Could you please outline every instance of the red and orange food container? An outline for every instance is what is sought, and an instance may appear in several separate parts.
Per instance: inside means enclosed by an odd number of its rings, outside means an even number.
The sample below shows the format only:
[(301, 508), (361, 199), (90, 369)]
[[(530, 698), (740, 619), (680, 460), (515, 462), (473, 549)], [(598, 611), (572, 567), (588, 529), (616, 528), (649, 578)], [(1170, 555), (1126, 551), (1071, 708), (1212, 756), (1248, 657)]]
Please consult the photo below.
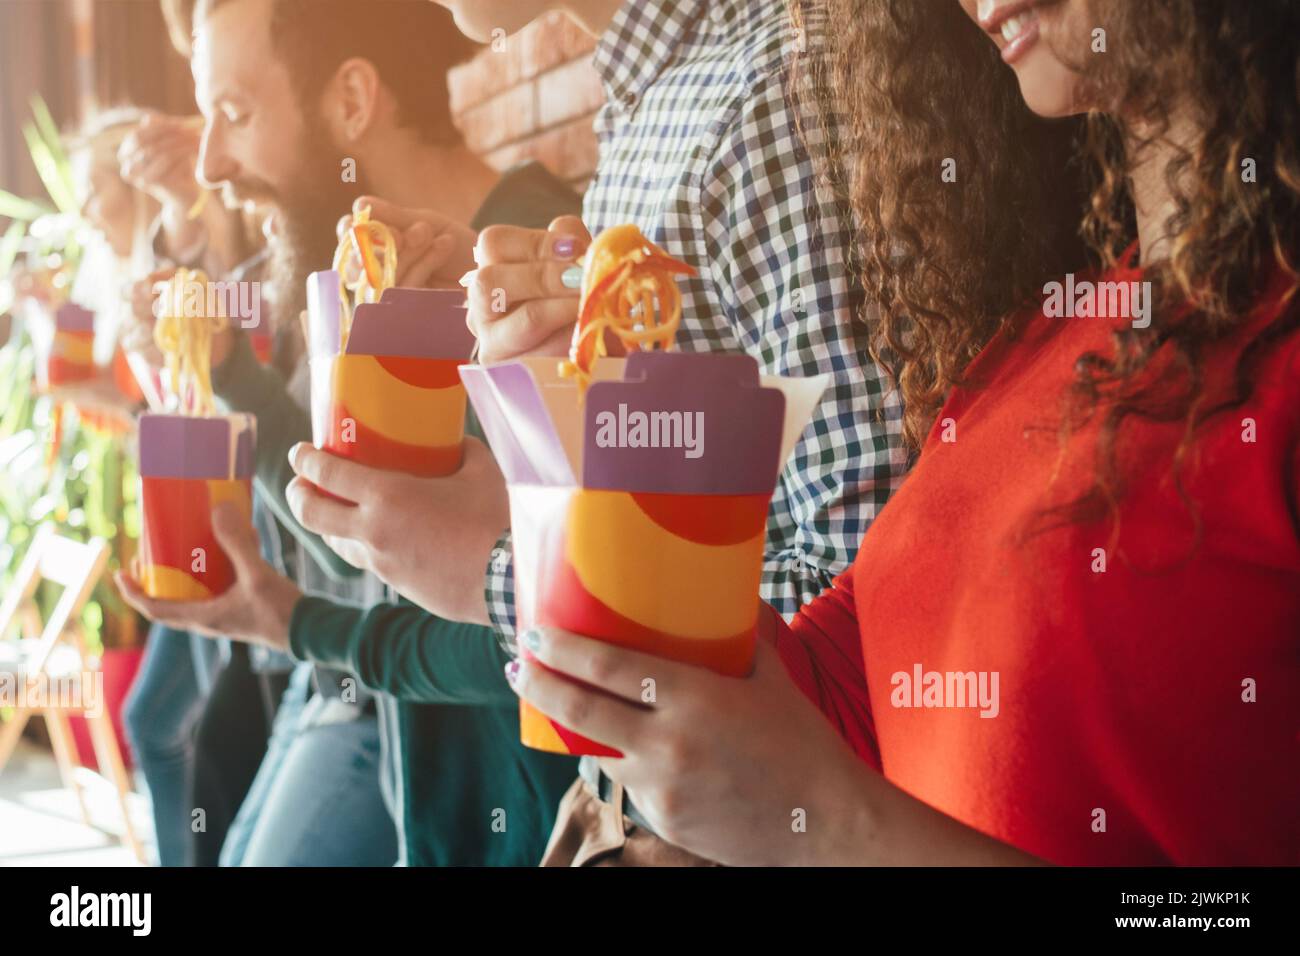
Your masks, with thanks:
[[(486, 367), (466, 366), (460, 370), (471, 401), (508, 483), (514, 553), (517, 627), (555, 626), (650, 654), (739, 677), (752, 667), (768, 507), (777, 477), (826, 386), (826, 378), (760, 377), (755, 360), (744, 354), (687, 354), (658, 351), (596, 360), (584, 399), (574, 379), (564, 377), (554, 358), (530, 358)], [(567, 729), (521, 701), (521, 740), (526, 746), (558, 753), (619, 756), (617, 751)]]
[(341, 328), (338, 274), (332, 270), (311, 274), (308, 284), (312, 424), (314, 441), (319, 448), (364, 465), (427, 477), (444, 476), (459, 469), (462, 456), (467, 395), (456, 370), (473, 351), (474, 338), (466, 326), (463, 292), (398, 288), (385, 289), (377, 302), (358, 304), (346, 330)]
[(34, 320), (29, 325), (36, 357), (37, 386), (41, 390), (90, 381), (99, 377), (101, 373), (94, 360), (94, 312), (72, 302), (65, 302), (52, 309), (45, 303), (32, 300), (28, 313)]
[(209, 599), (227, 590), (235, 581), (230, 561), (215, 539), (211, 524), (211, 509), (221, 502), (233, 502), (251, 519), (251, 481), (254, 469), (255, 421), (251, 415), (199, 416), (150, 413), (140, 417), (139, 432), (142, 528), (134, 575), (148, 595), (157, 599), (185, 601)]

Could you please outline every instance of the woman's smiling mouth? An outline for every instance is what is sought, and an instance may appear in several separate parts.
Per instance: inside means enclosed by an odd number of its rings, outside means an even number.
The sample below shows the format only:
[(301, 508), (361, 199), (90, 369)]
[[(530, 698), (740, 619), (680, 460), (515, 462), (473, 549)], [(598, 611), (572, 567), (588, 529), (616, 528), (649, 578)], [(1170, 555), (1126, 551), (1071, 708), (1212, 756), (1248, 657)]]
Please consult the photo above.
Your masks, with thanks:
[(1002, 59), (1010, 66), (1023, 57), (1039, 38), (1039, 18), (1035, 9), (1038, 5), (1038, 0), (1016, 0), (1000, 3), (995, 0), (980, 0), (977, 10), (977, 19), (982, 28), (994, 37), (1001, 51)]

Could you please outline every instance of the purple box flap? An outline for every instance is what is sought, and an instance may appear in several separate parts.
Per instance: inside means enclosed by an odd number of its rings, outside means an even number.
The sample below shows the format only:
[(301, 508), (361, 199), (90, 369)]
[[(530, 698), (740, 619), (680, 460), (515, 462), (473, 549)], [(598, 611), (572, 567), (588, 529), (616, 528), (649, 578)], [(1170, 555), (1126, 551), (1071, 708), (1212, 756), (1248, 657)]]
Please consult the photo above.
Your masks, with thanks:
[(508, 483), (569, 486), (577, 483), (561, 442), (538, 392), (537, 384), (528, 368), (517, 362), (487, 367), (464, 365), (459, 370), (466, 391), (498, 463)]
[(339, 281), (338, 274), (334, 269), (310, 273), (307, 280), (307, 298), (309, 321), (308, 353), (310, 358), (336, 355), (339, 351), (340, 344)]
[(428, 310), (446, 307), (464, 310), (466, 306), (466, 295), (464, 289), (438, 289), (393, 287), (385, 290), (380, 295), (380, 303), (397, 305), (418, 310)]
[(383, 291), (379, 302), (361, 304), (356, 308), (346, 349), (347, 354), (359, 354), (468, 361), (476, 340), (466, 323), (464, 291), (394, 288)]
[(219, 417), (196, 417), (166, 414), (143, 414), (139, 421), (140, 474), (145, 477), (214, 479), (251, 477), (254, 469), (255, 447), (255, 417), (242, 413)]
[(669, 494), (771, 494), (779, 471), (785, 400), (781, 390), (761, 387), (756, 360), (746, 354), (655, 352), (631, 352), (621, 381), (594, 381), (587, 391), (584, 413), (582, 470), (584, 487)]
[[(558, 377), (555, 359), (527, 359), (488, 367), (460, 366), (461, 378), (508, 483), (571, 486), (579, 482), (586, 488), (673, 494), (771, 494), (780, 467), (786, 430), (787, 398), (784, 387), (764, 386), (754, 359), (745, 354), (635, 353), (600, 372), (580, 400), (575, 382)], [(825, 383), (811, 381), (793, 407), (797, 418), (803, 414), (803, 400), (820, 393)]]
[(90, 310), (71, 302), (66, 302), (59, 307), (55, 315), (55, 325), (58, 330), (72, 332), (93, 332), (94, 318), (94, 313)]

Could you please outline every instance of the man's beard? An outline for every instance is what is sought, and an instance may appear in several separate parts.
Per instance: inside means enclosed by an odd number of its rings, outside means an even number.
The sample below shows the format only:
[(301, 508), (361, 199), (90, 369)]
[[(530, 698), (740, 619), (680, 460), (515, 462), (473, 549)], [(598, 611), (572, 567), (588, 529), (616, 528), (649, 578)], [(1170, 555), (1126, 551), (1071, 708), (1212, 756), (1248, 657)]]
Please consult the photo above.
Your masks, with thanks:
[(344, 182), (341, 175), (344, 157), (335, 150), (321, 129), (309, 132), (303, 155), (308, 158), (300, 165), (303, 175), (290, 189), (276, 193), (273, 198), (278, 229), (268, 242), (270, 254), (267, 284), (276, 329), (287, 323), (297, 323), (300, 312), (306, 308), (306, 280), (311, 272), (330, 269), (337, 243), (336, 228), (339, 219), (350, 212), (353, 200), (366, 192), (362, 182)]

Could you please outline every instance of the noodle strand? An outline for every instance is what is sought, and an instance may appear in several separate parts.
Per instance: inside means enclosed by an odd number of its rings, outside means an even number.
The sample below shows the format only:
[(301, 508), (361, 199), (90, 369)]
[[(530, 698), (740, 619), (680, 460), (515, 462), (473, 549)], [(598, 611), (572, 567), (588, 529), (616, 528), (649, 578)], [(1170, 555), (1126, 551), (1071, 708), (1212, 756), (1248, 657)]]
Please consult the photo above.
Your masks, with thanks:
[(582, 394), (588, 386), (595, 360), (609, 354), (605, 332), (611, 332), (628, 351), (670, 348), (674, 342), (681, 317), (681, 297), (674, 274), (695, 275), (693, 267), (670, 257), (648, 240), (633, 225), (607, 229), (594, 241), (586, 259), (579, 319), (568, 358), (559, 364), (559, 376), (576, 380)]
[[(166, 359), (169, 383), (181, 414), (192, 416), (213, 415), (215, 408), (211, 380), (211, 347), (213, 334), (226, 328), (227, 316), (209, 315), (206, 308), (209, 279), (203, 271), (182, 268), (169, 280), (161, 284), (162, 308), (154, 329), (154, 340)], [(186, 316), (187, 291), (195, 286), (202, 290), (200, 315)]]
[[(361, 304), (376, 302), (384, 290), (392, 287), (396, 281), (397, 252), (395, 236), (385, 224), (370, 219), (369, 208), (363, 208), (355, 214), (352, 225), (341, 238), (333, 260), (333, 267), (339, 276), (340, 348), (346, 347), (355, 307)], [(360, 263), (356, 280), (349, 281), (346, 267), (354, 253)], [(376, 256), (376, 243), (382, 248), (382, 260)]]

